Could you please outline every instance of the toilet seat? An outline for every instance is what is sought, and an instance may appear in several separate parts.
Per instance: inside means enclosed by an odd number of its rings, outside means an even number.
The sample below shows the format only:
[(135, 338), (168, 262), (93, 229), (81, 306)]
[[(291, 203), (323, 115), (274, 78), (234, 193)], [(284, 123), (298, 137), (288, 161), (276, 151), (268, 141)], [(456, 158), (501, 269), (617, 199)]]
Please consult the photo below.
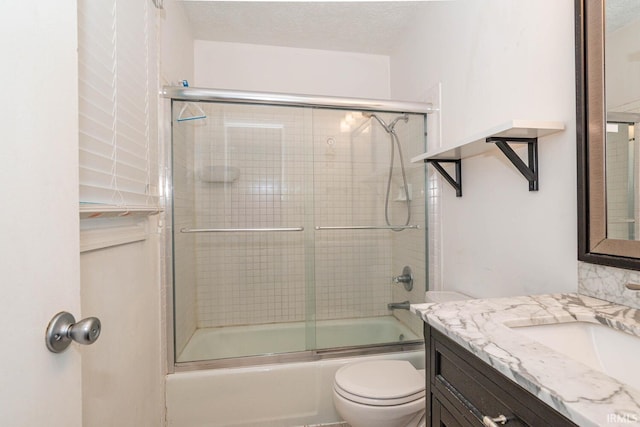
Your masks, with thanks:
[(425, 377), (407, 361), (389, 360), (377, 360), (345, 365), (336, 372), (334, 384), (334, 389), (340, 396), (351, 401), (365, 405), (378, 406), (395, 406), (404, 404), (424, 398), (425, 394)]

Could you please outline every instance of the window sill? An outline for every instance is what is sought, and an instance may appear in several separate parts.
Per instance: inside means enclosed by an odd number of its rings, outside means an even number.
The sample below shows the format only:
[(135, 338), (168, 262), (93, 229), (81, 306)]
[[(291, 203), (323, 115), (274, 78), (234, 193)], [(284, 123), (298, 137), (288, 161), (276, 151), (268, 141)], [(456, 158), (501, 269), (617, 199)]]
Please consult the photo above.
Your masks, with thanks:
[(137, 217), (153, 215), (160, 213), (163, 208), (148, 206), (118, 206), (98, 204), (80, 204), (79, 214), (81, 220), (87, 219), (104, 218), (127, 217)]
[(105, 205), (80, 205), (80, 253), (117, 246), (146, 240), (148, 235), (148, 217), (160, 213), (161, 209), (154, 207), (120, 207)]

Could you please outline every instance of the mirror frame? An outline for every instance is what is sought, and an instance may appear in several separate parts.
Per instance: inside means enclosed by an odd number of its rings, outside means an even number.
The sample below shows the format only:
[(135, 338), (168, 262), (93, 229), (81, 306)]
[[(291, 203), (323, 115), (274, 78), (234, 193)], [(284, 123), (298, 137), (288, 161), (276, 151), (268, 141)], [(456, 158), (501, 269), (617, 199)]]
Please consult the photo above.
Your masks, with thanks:
[(576, 91), (578, 199), (578, 259), (585, 262), (629, 269), (640, 270), (640, 241), (608, 239), (606, 235), (607, 228), (605, 162), (606, 117), (605, 98), (604, 39), (604, 0), (575, 0), (576, 29)]

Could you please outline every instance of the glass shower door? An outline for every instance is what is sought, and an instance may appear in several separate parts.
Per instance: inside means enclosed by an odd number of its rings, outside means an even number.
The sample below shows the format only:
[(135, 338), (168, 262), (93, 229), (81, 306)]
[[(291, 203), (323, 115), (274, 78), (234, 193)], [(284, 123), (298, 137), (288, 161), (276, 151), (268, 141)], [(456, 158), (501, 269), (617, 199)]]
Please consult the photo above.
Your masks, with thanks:
[[(235, 104), (216, 102), (185, 103), (173, 100), (172, 177), (172, 255), (175, 361), (180, 362), (250, 358), (297, 353), (300, 358), (313, 358), (329, 350), (420, 341), (421, 321), (406, 310), (391, 309), (388, 304), (422, 300), (426, 281), (425, 242), (425, 164), (410, 164), (409, 157), (424, 152), (424, 114), (370, 113), (322, 108)], [(413, 269), (414, 291), (408, 291), (392, 282), (392, 277), (401, 273), (407, 264)], [(404, 150), (404, 169), (397, 150), (397, 142)], [(395, 121), (394, 139), (389, 132), (389, 124)], [(405, 190), (403, 171), (408, 183)]]
[[(316, 293), (316, 340), (318, 349), (353, 347), (396, 343), (420, 339), (421, 326), (418, 321), (409, 328), (411, 317), (408, 311), (390, 310), (387, 304), (420, 298), (424, 293), (426, 280), (425, 243), (425, 169), (423, 164), (411, 164), (408, 157), (424, 151), (424, 116), (419, 114), (405, 115), (393, 113), (366, 113), (351, 111), (314, 109), (313, 131), (314, 151), (314, 194)], [(416, 289), (410, 293), (392, 281), (393, 276), (401, 274), (404, 265), (411, 265)], [(393, 129), (403, 151), (402, 165), (396, 142), (382, 125), (388, 126), (397, 119)], [(410, 199), (408, 204), (404, 190), (403, 167)], [(389, 175), (392, 164), (391, 182)]]
[(174, 265), (176, 361), (185, 361), (241, 357), (304, 351), (314, 346), (314, 328), (308, 324), (314, 313), (308, 313), (309, 277), (313, 270), (308, 261), (308, 203), (313, 200), (306, 195), (310, 167), (308, 110), (299, 108), (206, 103), (197, 104), (207, 118), (181, 121), (178, 113), (186, 111), (183, 103), (174, 101), (173, 182)]

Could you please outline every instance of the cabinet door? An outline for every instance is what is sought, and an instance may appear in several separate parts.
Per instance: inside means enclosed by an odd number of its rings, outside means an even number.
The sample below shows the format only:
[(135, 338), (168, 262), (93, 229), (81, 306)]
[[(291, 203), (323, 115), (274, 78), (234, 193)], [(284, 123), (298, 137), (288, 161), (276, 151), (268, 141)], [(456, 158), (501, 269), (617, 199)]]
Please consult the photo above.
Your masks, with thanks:
[(473, 427), (463, 418), (456, 418), (449, 410), (440, 400), (433, 396), (432, 403), (432, 427)]

